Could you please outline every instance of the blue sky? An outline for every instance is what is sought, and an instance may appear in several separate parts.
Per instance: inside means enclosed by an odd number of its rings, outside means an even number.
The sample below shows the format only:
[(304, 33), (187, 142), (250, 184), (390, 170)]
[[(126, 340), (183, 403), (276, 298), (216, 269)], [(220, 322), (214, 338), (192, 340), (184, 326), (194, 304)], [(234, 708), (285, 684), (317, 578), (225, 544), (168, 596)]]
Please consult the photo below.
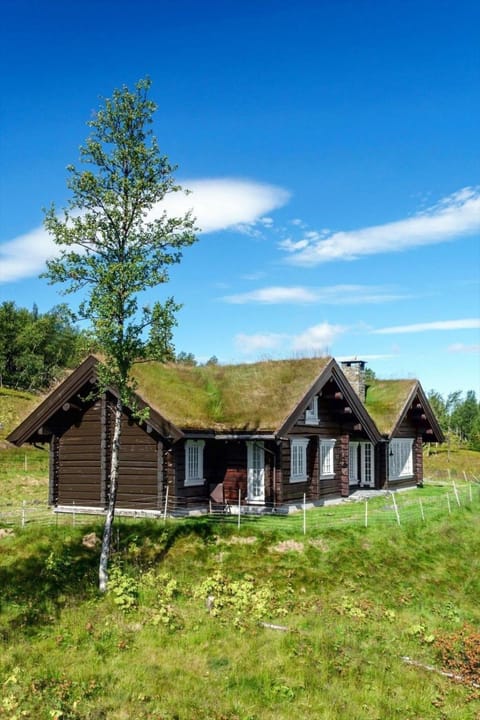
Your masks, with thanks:
[(42, 209), (53, 201), (60, 208), (67, 204), (66, 165), (78, 162), (78, 149), (88, 135), (87, 120), (111, 90), (149, 75), (153, 81), (151, 96), (159, 106), (154, 128), (161, 148), (178, 167), (176, 176), (193, 194), (170, 201), (172, 211), (192, 207), (202, 230), (197, 244), (186, 251), (182, 263), (172, 270), (170, 284), (149, 294), (152, 300), (171, 294), (183, 305), (175, 338), (177, 350), (192, 351), (201, 362), (215, 354), (222, 363), (317, 354), (363, 358), (379, 377), (419, 377), (426, 391), (480, 390), (480, 139), (479, 135), (480, 99), (480, 4), (471, 0), (370, 1), (366, 0), (173, 2), (139, 0), (135, 3), (88, 0), (77, 2), (3, 0), (0, 35), (2, 78), (0, 125), (0, 298), (45, 311), (66, 298), (38, 277), (53, 249), (42, 228)]

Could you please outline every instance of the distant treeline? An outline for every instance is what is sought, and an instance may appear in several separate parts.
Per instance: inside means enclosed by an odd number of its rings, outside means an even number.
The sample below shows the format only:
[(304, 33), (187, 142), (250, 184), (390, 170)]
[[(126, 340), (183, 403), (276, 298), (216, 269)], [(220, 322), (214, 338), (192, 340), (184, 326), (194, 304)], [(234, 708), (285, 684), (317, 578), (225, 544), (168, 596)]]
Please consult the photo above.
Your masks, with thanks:
[(7, 301), (0, 304), (0, 385), (20, 390), (38, 391), (48, 387), (68, 368), (75, 366), (88, 350), (88, 335), (77, 328), (73, 322), (70, 311), (66, 305), (59, 305), (44, 313), (39, 313), (36, 305), (30, 310), (18, 307), (14, 302)]
[(467, 444), (470, 449), (480, 450), (480, 402), (476, 396), (475, 391), (469, 390), (464, 395), (462, 391), (452, 392), (445, 398), (435, 390), (431, 390), (428, 395), (429, 401), (443, 430), (448, 437), (455, 436), (461, 441)]

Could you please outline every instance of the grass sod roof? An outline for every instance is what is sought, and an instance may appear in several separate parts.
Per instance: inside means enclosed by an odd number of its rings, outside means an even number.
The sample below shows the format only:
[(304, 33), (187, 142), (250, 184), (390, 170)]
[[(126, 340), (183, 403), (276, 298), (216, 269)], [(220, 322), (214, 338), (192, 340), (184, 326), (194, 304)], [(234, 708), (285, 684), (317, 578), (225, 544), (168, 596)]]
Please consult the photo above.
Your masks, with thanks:
[(268, 432), (277, 429), (303, 398), (332, 358), (303, 359), (266, 361), (250, 364), (191, 366), (179, 364), (142, 363), (135, 366), (133, 376), (138, 385), (137, 392), (153, 409), (178, 427), (188, 431), (213, 430), (217, 432), (243, 431), (248, 432)]
[(375, 379), (368, 382), (366, 394), (365, 406), (368, 412), (373, 419), (378, 429), (382, 435), (390, 435), (394, 429), (405, 406), (412, 392), (417, 385), (417, 381), (411, 379), (389, 380), (381, 380)]

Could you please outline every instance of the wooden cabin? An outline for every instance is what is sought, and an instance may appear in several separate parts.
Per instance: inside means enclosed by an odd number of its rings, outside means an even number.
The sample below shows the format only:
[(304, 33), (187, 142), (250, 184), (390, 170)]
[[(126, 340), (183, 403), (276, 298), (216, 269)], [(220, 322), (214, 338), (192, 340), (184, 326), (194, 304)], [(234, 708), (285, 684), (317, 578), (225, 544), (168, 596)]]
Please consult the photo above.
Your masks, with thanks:
[[(123, 414), (117, 510), (162, 513), (167, 499), (170, 510), (180, 512), (214, 503), (222, 505), (246, 505), (258, 508), (273, 508), (307, 500), (320, 503), (328, 498), (348, 496), (357, 487), (379, 488), (390, 485), (418, 484), (422, 482), (421, 443), (444, 440), (423, 391), (417, 381), (402, 381), (386, 390), (385, 380), (368, 386), (363, 402), (347, 365), (342, 369), (333, 358), (270, 361), (238, 365), (189, 366), (180, 364), (140, 363), (133, 372), (138, 408), (148, 408), (148, 419), (140, 422), (128, 408)], [(102, 512), (107, 504), (115, 396), (114, 387), (98, 396), (97, 385), (98, 358), (90, 356), (41, 402), (7, 438), (14, 443), (48, 443), (50, 448), (50, 503), (58, 510), (76, 509), (87, 512)], [(364, 373), (364, 365), (352, 368), (357, 372)]]

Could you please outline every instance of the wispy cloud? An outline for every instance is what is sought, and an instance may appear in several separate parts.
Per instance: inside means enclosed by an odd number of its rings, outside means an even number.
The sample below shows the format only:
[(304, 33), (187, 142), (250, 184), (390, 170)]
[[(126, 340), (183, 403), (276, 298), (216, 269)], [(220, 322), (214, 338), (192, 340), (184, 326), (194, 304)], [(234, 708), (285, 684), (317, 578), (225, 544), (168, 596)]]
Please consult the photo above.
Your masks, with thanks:
[[(289, 192), (279, 187), (254, 181), (225, 178), (211, 179), (184, 180), (181, 184), (191, 190), (191, 194), (172, 193), (152, 211), (150, 217), (159, 217), (164, 211), (171, 216), (182, 215), (190, 210), (196, 219), (196, 223), (201, 232), (209, 233), (237, 226), (240, 223), (253, 223), (269, 212), (285, 204), (289, 198)], [(37, 275), (44, 269), (46, 260), (55, 256), (58, 250), (47, 232), (40, 226), (27, 233), (0, 244), (0, 283), (12, 282)], [(266, 216), (261, 223), (268, 228), (272, 220)]]
[(315, 288), (299, 286), (272, 286), (262, 288), (252, 291), (224, 296), (222, 300), (231, 304), (318, 304), (341, 305), (364, 303), (379, 303), (390, 302), (410, 297), (386, 286), (337, 285)]
[(448, 352), (454, 353), (467, 354), (476, 354), (480, 353), (480, 344), (475, 344), (469, 345), (461, 343), (455, 343), (447, 347)]
[(420, 323), (408, 325), (387, 327), (379, 329), (372, 330), (372, 334), (388, 334), (411, 333), (416, 333), (428, 331), (444, 331), (459, 330), (480, 329), (480, 319), (474, 318), (469, 319), (449, 320)]
[(339, 325), (335, 325), (325, 322), (311, 327), (299, 334), (273, 333), (238, 334), (235, 338), (235, 344), (238, 352), (245, 356), (253, 356), (268, 352), (274, 352), (286, 354), (298, 353), (313, 354), (322, 354), (330, 352), (332, 344), (336, 338), (346, 332), (347, 328)]
[(397, 252), (420, 246), (450, 241), (462, 236), (480, 231), (480, 187), (463, 189), (443, 199), (439, 203), (408, 218), (380, 225), (363, 228), (357, 230), (332, 232), (323, 230), (319, 232), (311, 231), (305, 234), (299, 239), (287, 237), (278, 246), (287, 253), (287, 262), (294, 265), (309, 266), (336, 260), (354, 260), (360, 257), (382, 253)]
[(292, 350), (299, 352), (325, 352), (329, 351), (334, 340), (346, 331), (345, 327), (338, 325), (334, 325), (324, 322), (311, 327), (300, 334), (293, 337), (292, 342)]
[(242, 354), (247, 356), (256, 355), (260, 353), (279, 349), (288, 337), (288, 335), (265, 332), (267, 333), (262, 333), (248, 334), (240, 333), (235, 336), (234, 340), (237, 350)]
[(53, 241), (43, 228), (39, 227), (10, 241), (0, 244), (0, 282), (9, 282), (37, 275), (44, 269), (46, 260), (55, 256), (57, 249)]

